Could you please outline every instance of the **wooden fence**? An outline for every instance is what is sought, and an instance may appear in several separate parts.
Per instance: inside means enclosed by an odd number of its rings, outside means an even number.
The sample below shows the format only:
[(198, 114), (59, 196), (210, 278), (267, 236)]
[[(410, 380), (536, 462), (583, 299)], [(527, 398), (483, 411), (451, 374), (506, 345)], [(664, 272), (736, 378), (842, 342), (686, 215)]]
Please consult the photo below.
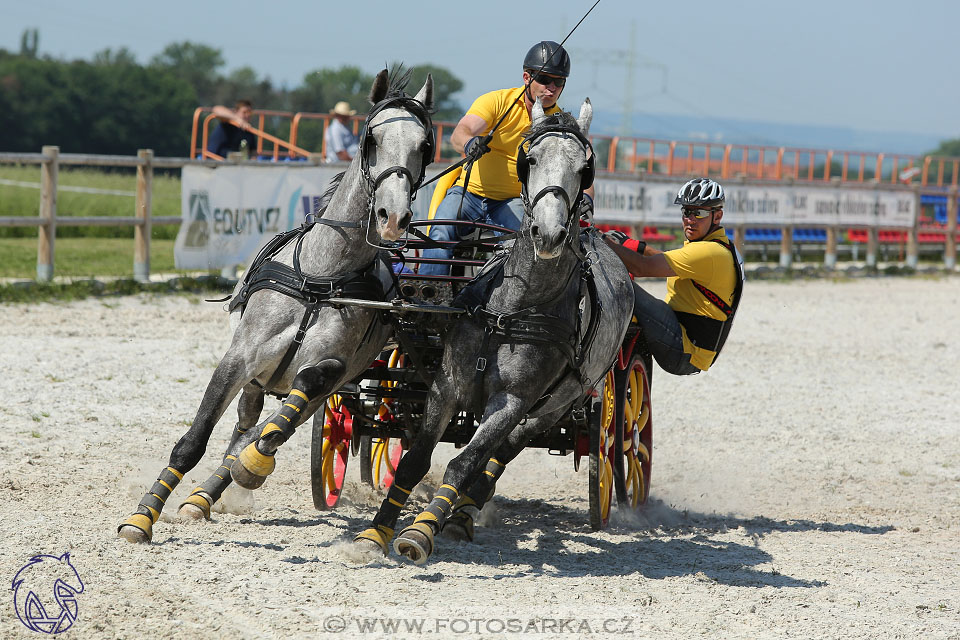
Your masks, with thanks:
[[(61, 154), (58, 146), (44, 146), (41, 153), (0, 153), (0, 164), (34, 164), (40, 166), (41, 180), (39, 216), (0, 217), (0, 227), (38, 227), (37, 281), (53, 280), (56, 230), (58, 226), (134, 226), (133, 277), (140, 281), (148, 281), (150, 273), (150, 239), (152, 224), (180, 224), (181, 216), (152, 216), (151, 192), (154, 169), (181, 169), (186, 165), (217, 166), (223, 162), (184, 158), (156, 158), (150, 149), (139, 150), (136, 156)], [(57, 195), (58, 173), (60, 165), (114, 167), (136, 167), (136, 182), (134, 215), (128, 217), (106, 216), (57, 216)], [(947, 268), (956, 268), (958, 216), (958, 187), (954, 185), (944, 189), (932, 190), (928, 187), (913, 186), (917, 201), (918, 222), (904, 234), (905, 255), (899, 258), (913, 268), (918, 264), (920, 248), (925, 233), (942, 234), (943, 262)], [(947, 224), (934, 227), (925, 226), (919, 216), (922, 194), (947, 195)], [(847, 228), (827, 228), (823, 248), (824, 265), (829, 268), (835, 267), (838, 259), (838, 246)], [(779, 265), (790, 269), (795, 252), (794, 226), (777, 226), (780, 231)], [(868, 266), (876, 266), (881, 240), (882, 230), (872, 227), (861, 230), (865, 247), (865, 261)], [(751, 246), (746, 237), (747, 226), (733, 225), (734, 240), (743, 254)], [(318, 158), (310, 158), (309, 163), (319, 162)], [(241, 161), (232, 157), (229, 161)]]

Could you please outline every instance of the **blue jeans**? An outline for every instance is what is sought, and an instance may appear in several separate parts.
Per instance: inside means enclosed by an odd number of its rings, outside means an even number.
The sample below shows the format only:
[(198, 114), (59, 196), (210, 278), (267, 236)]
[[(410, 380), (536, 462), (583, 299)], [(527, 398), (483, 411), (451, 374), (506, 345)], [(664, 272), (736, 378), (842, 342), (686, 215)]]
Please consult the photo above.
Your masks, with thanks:
[(700, 369), (690, 363), (690, 354), (684, 352), (681, 326), (674, 311), (667, 303), (650, 294), (638, 285), (634, 283), (634, 314), (643, 330), (646, 341), (651, 353), (661, 368), (674, 375), (687, 375), (699, 373)]
[[(476, 222), (491, 224), (515, 230), (519, 230), (524, 213), (521, 197), (504, 200), (495, 200), (478, 196), (468, 191), (464, 193), (464, 188), (459, 186), (449, 188), (435, 213), (434, 220), (456, 220), (461, 201), (461, 194), (463, 194), (463, 202), (460, 219)], [(440, 241), (458, 241), (466, 231), (462, 225), (431, 225), (429, 238)], [(445, 264), (420, 264), (419, 273), (425, 275), (449, 275), (450, 266)], [(447, 259), (452, 258), (452, 250), (444, 248), (425, 249), (421, 257)]]

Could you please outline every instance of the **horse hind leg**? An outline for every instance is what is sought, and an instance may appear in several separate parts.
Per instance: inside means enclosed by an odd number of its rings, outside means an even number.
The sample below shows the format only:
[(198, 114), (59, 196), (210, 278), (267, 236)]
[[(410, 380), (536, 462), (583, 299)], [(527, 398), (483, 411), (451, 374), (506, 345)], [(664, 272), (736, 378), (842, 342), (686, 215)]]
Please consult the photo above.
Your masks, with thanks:
[(291, 391), (284, 400), (282, 406), (264, 424), (256, 441), (244, 447), (230, 467), (232, 479), (240, 486), (249, 489), (259, 488), (275, 468), (275, 454), (279, 447), (291, 437), (297, 428), (310, 414), (308, 407), (315, 407), (334, 390), (334, 386), (345, 374), (345, 365), (337, 359), (327, 359), (314, 366), (301, 370), (294, 379)]
[(168, 464), (161, 472), (153, 485), (140, 501), (135, 512), (118, 526), (118, 536), (131, 542), (143, 543), (152, 541), (152, 527), (157, 521), (166, 501), (188, 471), (194, 468), (203, 455), (213, 429), (229, 403), (243, 386), (243, 362), (238, 358), (230, 358), (228, 353), (220, 363), (211, 378), (196, 416), (189, 429), (178, 441), (172, 450)]
[(210, 477), (194, 489), (179, 507), (178, 515), (183, 518), (193, 520), (210, 519), (211, 508), (221, 497), (224, 491), (232, 481), (230, 469), (242, 445), (250, 444), (245, 440), (241, 443), (241, 438), (256, 424), (264, 404), (264, 392), (259, 386), (249, 384), (244, 387), (238, 406), (238, 420), (220, 466)]

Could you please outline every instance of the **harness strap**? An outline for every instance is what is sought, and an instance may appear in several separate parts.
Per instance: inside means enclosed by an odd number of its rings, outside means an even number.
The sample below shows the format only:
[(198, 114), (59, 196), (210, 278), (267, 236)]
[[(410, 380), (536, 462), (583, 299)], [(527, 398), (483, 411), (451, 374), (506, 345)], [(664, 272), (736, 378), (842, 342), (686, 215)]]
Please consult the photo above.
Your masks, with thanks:
[(320, 300), (313, 300), (306, 308), (295, 338), (288, 347), (279, 365), (265, 387), (265, 389), (273, 389), (279, 382), (286, 370), (289, 366), (303, 342), (307, 329), (312, 321), (320, 305)]
[(711, 364), (715, 362), (727, 338), (742, 295), (743, 273), (741, 266), (732, 242), (725, 243), (717, 238), (711, 241), (722, 246), (732, 254), (736, 280), (732, 305), (728, 305), (719, 295), (702, 285), (694, 281), (693, 285), (705, 296), (708, 301), (719, 309), (725, 316), (725, 320), (719, 320), (702, 315), (685, 312), (675, 312), (678, 319), (686, 331), (688, 339), (694, 346), (714, 352), (714, 356)]

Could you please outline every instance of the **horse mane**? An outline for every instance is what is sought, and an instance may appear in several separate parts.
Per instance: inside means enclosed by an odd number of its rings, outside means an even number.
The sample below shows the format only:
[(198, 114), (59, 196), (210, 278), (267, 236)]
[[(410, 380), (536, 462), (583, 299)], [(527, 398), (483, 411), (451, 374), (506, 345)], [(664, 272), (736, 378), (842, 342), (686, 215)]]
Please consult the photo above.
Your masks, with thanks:
[(388, 87), (385, 99), (397, 97), (406, 97), (407, 94), (405, 90), (410, 81), (413, 69), (405, 69), (402, 62), (396, 64), (390, 71), (388, 79)]
[(333, 196), (343, 179), (346, 173), (346, 170), (335, 175), (331, 180), (326, 190), (321, 196), (318, 202), (315, 214), (316, 217), (322, 217), (328, 206)]

